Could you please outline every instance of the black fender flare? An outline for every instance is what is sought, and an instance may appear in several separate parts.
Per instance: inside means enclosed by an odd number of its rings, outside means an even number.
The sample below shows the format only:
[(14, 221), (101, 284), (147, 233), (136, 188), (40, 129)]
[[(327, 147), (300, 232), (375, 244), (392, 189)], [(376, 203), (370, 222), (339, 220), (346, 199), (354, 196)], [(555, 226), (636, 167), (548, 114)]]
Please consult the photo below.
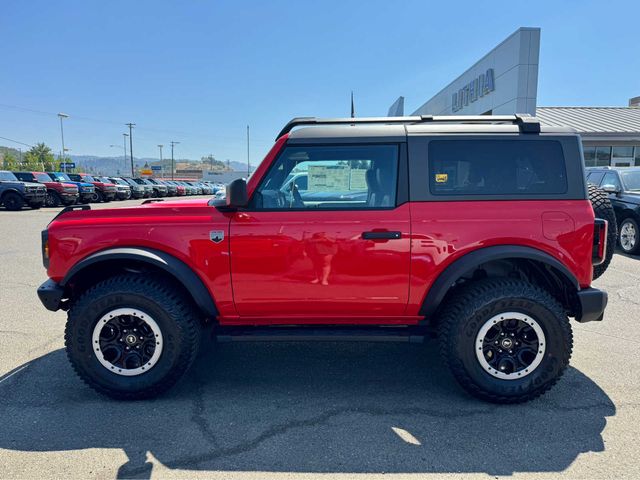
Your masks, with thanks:
[(6, 194), (11, 193), (15, 193), (19, 195), (20, 195), (24, 200), (25, 196), (24, 192), (17, 189), (13, 187), (11, 187), (4, 189), (0, 194), (0, 198), (3, 198)]
[(440, 274), (427, 293), (424, 299), (419, 314), (428, 317), (435, 313), (453, 284), (466, 273), (485, 263), (496, 260), (516, 259), (533, 260), (549, 266), (558, 271), (575, 287), (576, 291), (580, 290), (579, 282), (567, 267), (558, 260), (545, 252), (531, 247), (512, 245), (498, 245), (478, 249), (466, 254), (452, 263)]
[(192, 297), (199, 309), (209, 318), (217, 318), (218, 312), (214, 300), (200, 277), (186, 264), (169, 253), (150, 248), (136, 247), (118, 247), (104, 250), (92, 254), (78, 262), (69, 270), (59, 285), (63, 288), (79, 273), (92, 265), (103, 262), (115, 260), (132, 260), (155, 266), (165, 271), (181, 283)]

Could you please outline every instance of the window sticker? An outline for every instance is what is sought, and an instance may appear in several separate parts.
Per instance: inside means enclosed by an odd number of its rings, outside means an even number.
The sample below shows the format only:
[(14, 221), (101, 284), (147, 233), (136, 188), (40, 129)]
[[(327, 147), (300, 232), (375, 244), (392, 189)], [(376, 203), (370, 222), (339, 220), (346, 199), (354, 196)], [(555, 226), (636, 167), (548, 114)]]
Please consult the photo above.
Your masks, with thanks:
[(435, 174), (435, 182), (438, 183), (446, 183), (448, 180), (448, 174), (446, 173), (438, 173), (440, 174)]

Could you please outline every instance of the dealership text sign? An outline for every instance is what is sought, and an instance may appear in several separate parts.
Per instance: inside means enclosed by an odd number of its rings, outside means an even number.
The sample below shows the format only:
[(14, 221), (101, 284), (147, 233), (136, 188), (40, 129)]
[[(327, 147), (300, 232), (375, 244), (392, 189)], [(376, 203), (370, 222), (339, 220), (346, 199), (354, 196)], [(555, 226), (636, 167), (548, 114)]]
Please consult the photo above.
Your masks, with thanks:
[(490, 67), (485, 73), (480, 75), (458, 90), (458, 92), (452, 94), (452, 111), (456, 112), (460, 110), (465, 106), (476, 101), (480, 97), (482, 97), (495, 90), (494, 77), (494, 70)]

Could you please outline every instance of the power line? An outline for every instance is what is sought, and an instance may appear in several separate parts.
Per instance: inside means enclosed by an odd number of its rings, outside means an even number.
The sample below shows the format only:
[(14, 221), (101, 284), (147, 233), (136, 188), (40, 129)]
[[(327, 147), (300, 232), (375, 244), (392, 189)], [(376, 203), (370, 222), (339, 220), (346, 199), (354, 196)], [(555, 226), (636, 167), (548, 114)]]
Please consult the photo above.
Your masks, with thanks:
[(9, 138), (3, 137), (0, 136), (0, 139), (6, 140), (14, 143), (30, 147), (32, 147), (32, 145), (22, 142), (15, 140)]

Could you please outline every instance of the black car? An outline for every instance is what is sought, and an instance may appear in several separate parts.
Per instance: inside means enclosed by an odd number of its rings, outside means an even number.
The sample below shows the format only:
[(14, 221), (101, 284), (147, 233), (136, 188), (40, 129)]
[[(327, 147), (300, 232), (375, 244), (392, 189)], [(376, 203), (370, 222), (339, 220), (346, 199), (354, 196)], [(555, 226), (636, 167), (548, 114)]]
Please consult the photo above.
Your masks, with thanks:
[(11, 171), (0, 171), (0, 205), (2, 205), (8, 210), (14, 211), (21, 210), (25, 204), (34, 209), (38, 209), (44, 204), (46, 197), (46, 188), (43, 184), (21, 181)]
[(619, 232), (619, 244), (624, 253), (635, 254), (640, 254), (640, 167), (594, 167), (587, 169), (587, 182), (599, 187), (607, 193), (615, 211)]

